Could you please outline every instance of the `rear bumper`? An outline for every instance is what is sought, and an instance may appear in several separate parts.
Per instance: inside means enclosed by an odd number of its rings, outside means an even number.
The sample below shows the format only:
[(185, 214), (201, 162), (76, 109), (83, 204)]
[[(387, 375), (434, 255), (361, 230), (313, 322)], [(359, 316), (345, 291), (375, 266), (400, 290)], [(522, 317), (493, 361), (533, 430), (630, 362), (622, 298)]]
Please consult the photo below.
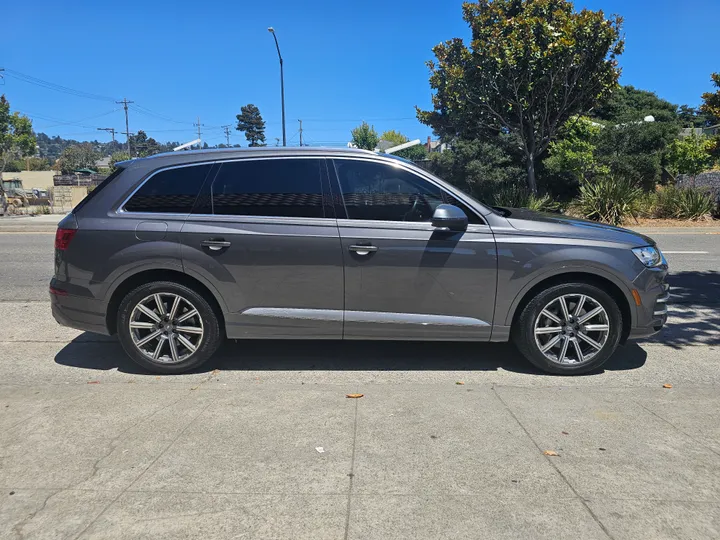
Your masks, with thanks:
[[(69, 327), (85, 331), (107, 335), (111, 335), (107, 327), (105, 312), (102, 302), (90, 298), (67, 295), (51, 294), (50, 295), (52, 315), (59, 324)], [(56, 287), (54, 279), (50, 287)]]

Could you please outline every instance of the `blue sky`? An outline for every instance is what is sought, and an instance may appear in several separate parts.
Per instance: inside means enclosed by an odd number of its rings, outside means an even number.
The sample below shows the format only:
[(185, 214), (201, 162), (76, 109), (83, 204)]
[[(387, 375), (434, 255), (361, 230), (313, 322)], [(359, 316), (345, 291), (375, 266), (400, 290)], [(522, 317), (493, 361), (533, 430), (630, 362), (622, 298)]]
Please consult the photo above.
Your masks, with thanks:
[[(289, 144), (298, 144), (298, 119), (303, 119), (306, 141), (312, 144), (340, 144), (348, 141), (350, 129), (365, 119), (379, 131), (396, 128), (412, 138), (425, 138), (432, 132), (415, 119), (414, 106), (429, 107), (431, 98), (425, 61), (432, 58), (431, 47), (444, 40), (470, 34), (461, 17), (461, 1), (366, 1), (362, 3), (323, 0), (246, 2), (129, 1), (114, 3), (91, 1), (9, 0), (3, 9), (6, 23), (0, 35), (0, 66), (40, 79), (98, 95), (134, 100), (140, 108), (130, 110), (130, 132), (142, 129), (160, 141), (195, 139), (194, 123), (199, 115), (205, 140), (212, 145), (225, 140), (221, 125), (233, 124), (242, 104), (256, 103), (266, 121), (268, 143), (281, 136), (279, 74), (276, 50), (267, 26), (275, 27), (285, 62), (286, 113)], [(575, 5), (620, 14), (625, 18), (626, 52), (621, 58), (622, 83), (650, 90), (674, 103), (698, 105), (701, 93), (711, 89), (710, 72), (720, 70), (717, 36), (710, 21), (720, 20), (720, 0), (583, 0)], [(122, 108), (109, 101), (82, 98), (49, 90), (8, 76), (0, 83), (13, 108), (32, 116), (36, 130), (82, 140), (110, 140), (95, 127), (125, 128)], [(243, 134), (232, 130), (231, 142), (246, 144)]]

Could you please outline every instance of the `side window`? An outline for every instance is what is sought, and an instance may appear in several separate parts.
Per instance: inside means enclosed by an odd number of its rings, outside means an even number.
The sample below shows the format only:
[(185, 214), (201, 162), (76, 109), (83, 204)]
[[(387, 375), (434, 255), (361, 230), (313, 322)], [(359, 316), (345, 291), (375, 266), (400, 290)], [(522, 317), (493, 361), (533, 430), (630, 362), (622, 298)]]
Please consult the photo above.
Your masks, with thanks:
[(323, 161), (319, 159), (265, 159), (224, 163), (212, 184), (208, 198), (209, 206), (198, 210), (199, 213), (210, 213), (218, 215), (234, 215), (325, 218), (322, 190), (322, 173)]
[(157, 173), (147, 180), (125, 205), (125, 210), (132, 212), (167, 213), (190, 213), (194, 203), (205, 179), (212, 166), (210, 163), (202, 165), (186, 166), (164, 170)]
[(370, 161), (333, 159), (347, 213), (349, 219), (419, 222), (430, 221), (436, 207), (443, 202), (443, 194), (441, 189), (398, 166)]

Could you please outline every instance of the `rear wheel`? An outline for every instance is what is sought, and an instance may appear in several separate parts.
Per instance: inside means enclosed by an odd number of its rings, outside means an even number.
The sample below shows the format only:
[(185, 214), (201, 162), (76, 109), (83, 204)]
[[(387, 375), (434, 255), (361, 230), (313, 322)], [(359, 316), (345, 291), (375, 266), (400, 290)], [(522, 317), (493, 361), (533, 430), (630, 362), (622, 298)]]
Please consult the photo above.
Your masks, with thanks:
[(537, 367), (547, 372), (559, 374), (581, 374), (596, 369), (606, 362), (616, 349), (620, 338), (622, 326), (622, 315), (616, 302), (612, 297), (596, 286), (584, 283), (571, 283), (554, 286), (540, 293), (525, 306), (517, 320), (513, 333), (513, 340), (522, 354)]
[(216, 352), (222, 341), (218, 318), (212, 307), (204, 297), (189, 287), (173, 282), (153, 282), (141, 286), (128, 293), (120, 304), (117, 331), (122, 346), (132, 360), (151, 371), (166, 374), (181, 373), (202, 365)]

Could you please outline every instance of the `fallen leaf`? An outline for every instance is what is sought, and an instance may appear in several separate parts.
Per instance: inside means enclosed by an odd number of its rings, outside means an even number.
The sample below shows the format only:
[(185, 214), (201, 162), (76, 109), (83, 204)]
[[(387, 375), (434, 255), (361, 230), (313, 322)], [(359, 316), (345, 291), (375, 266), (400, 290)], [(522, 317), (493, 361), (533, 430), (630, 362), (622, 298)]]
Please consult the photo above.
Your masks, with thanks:
[(600, 447), (599, 446), (599, 450), (602, 451), (606, 451), (606, 448)]
[(361, 398), (365, 395), (364, 394), (354, 393), (352, 394), (346, 394), (346, 398), (350, 398), (354, 399)]
[(100, 384), (100, 381), (94, 380), (96, 381), (88, 381), (87, 385), (88, 384)]
[(565, 431), (560, 432), (564, 435), (569, 435), (569, 433)]
[(219, 369), (214, 369), (211, 373), (211, 375), (218, 375), (220, 373)]
[(325, 451), (323, 447), (317, 447), (315, 448), (318, 453), (324, 453)]
[(458, 381), (454, 384), (459, 385), (464, 385), (465, 383), (461, 381)]
[(190, 390), (193, 391), (198, 389), (198, 386), (194, 386), (196, 387), (191, 387)]
[(663, 388), (669, 389), (673, 387), (672, 386), (671, 384), (663, 384)]
[(543, 453), (544, 455), (549, 456), (558, 456), (560, 455), (556, 452), (552, 450), (545, 450)]

